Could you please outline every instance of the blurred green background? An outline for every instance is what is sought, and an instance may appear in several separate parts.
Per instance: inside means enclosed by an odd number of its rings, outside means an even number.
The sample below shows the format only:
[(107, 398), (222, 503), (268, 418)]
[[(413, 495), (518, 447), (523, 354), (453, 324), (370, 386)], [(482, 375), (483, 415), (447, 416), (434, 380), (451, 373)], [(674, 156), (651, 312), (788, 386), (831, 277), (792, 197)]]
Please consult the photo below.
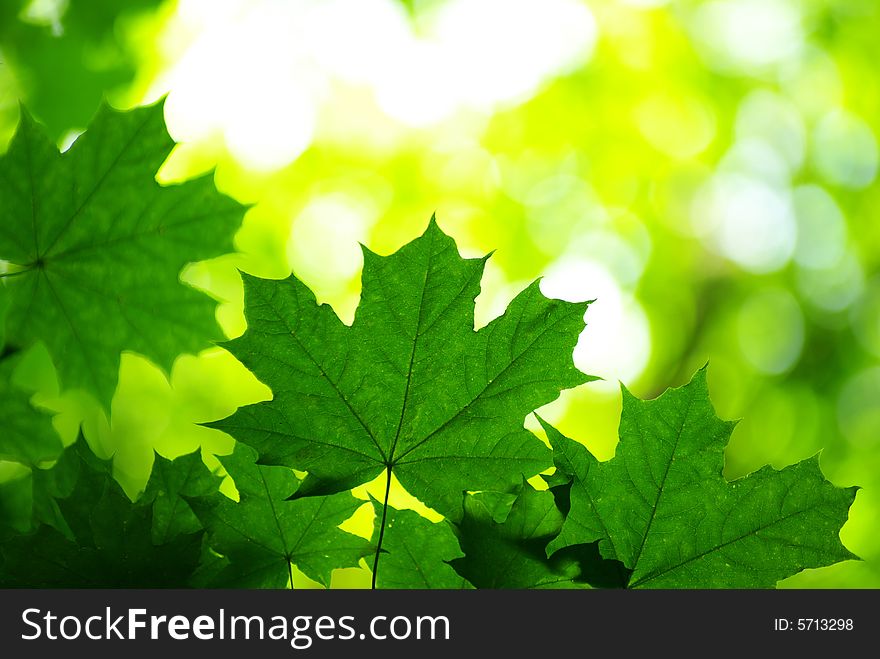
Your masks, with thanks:
[[(468, 257), (494, 250), (477, 304), (478, 326), (501, 312), (517, 290), (539, 275), (546, 295), (574, 300), (595, 299), (574, 358), (580, 369), (606, 379), (564, 394), (540, 413), (605, 459), (613, 454), (620, 409), (619, 380), (643, 398), (683, 383), (708, 360), (711, 392), (720, 416), (741, 419), (727, 453), (727, 476), (737, 478), (768, 462), (778, 468), (822, 450), (821, 467), (836, 485), (863, 485), (841, 538), (863, 560), (805, 572), (782, 583), (789, 587), (880, 587), (880, 186), (877, 181), (880, 122), (880, 5), (874, 0), (203, 0), (114, 2), (110, 0), (0, 0), (0, 153), (7, 148), (23, 101), (65, 149), (86, 126), (103, 96), (120, 109), (165, 98), (166, 121), (178, 145), (158, 179), (177, 181), (215, 168), (219, 190), (252, 205), (236, 238), (237, 254), (188, 267), (183, 278), (219, 299), (218, 317), (230, 337), (245, 330), (237, 268), (271, 278), (294, 272), (349, 322), (359, 299), (360, 241), (385, 254), (422, 233), (432, 211)], [(59, 392), (47, 354), (37, 347), (21, 367), (17, 378), (50, 410), (65, 441), (72, 442), (81, 424), (95, 452), (114, 457), (115, 474), (133, 497), (146, 483), (154, 449), (170, 458), (201, 446), (206, 458), (232, 450), (230, 437), (194, 424), (227, 416), (238, 406), (266, 398), (270, 393), (222, 349), (180, 358), (168, 374), (133, 353), (123, 355), (119, 386), (109, 416), (79, 391)], [(351, 569), (336, 576), (338, 585), (366, 585), (366, 572)], [(0, 479), (16, 478), (22, 468), (0, 463)], [(416, 506), (398, 487), (391, 503)], [(368, 510), (351, 527), (370, 524)]]

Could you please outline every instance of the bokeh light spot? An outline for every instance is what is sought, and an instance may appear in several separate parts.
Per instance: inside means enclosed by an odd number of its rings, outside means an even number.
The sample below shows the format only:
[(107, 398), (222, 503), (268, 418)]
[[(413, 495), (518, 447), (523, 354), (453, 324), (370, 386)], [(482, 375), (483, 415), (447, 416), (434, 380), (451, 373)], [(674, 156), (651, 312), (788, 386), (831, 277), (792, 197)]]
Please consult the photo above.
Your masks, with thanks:
[(548, 297), (572, 301), (597, 300), (589, 306), (585, 317), (587, 324), (574, 350), (575, 365), (584, 372), (604, 378), (608, 388), (616, 390), (618, 380), (629, 384), (640, 375), (646, 365), (650, 350), (650, 332), (646, 316), (639, 303), (630, 295), (622, 291), (618, 283), (603, 265), (587, 259), (574, 257), (563, 257), (550, 265), (541, 283), (541, 290)]
[(835, 110), (824, 116), (817, 126), (814, 133), (814, 162), (819, 172), (830, 182), (849, 187), (858, 188), (867, 187), (876, 177), (878, 165), (878, 147), (872, 129), (860, 118), (850, 113), (840, 110)]
[(680, 94), (654, 94), (643, 101), (635, 108), (635, 118), (642, 135), (658, 150), (673, 157), (683, 159), (694, 157), (706, 149), (714, 138), (716, 128), (715, 119), (709, 107), (699, 99)]
[(837, 204), (828, 192), (816, 185), (804, 185), (796, 188), (793, 192), (793, 201), (797, 223), (797, 239), (794, 258), (798, 264), (811, 268), (828, 268), (840, 261), (846, 249), (847, 229), (844, 217)]
[(740, 308), (736, 320), (737, 333), (742, 354), (753, 367), (760, 372), (772, 375), (784, 373), (793, 367), (799, 358), (803, 349), (805, 332), (803, 314), (797, 300), (785, 289), (773, 287), (759, 291), (750, 296)]
[(800, 115), (795, 106), (784, 98), (765, 90), (760, 90), (752, 93), (741, 103), (736, 116), (735, 132), (738, 140), (757, 140), (769, 145), (783, 158), (793, 174), (803, 163), (806, 146), (806, 130)]
[(692, 209), (692, 220), (695, 230), (711, 247), (750, 272), (765, 273), (777, 270), (788, 262), (794, 250), (797, 230), (790, 196), (786, 191), (757, 178), (738, 174), (724, 174), (715, 176), (698, 194)]
[(782, 0), (715, 0), (698, 5), (691, 19), (691, 33), (696, 43), (701, 49), (710, 65), (723, 70), (759, 70), (778, 63), (797, 54), (804, 44), (800, 13), (793, 3)]

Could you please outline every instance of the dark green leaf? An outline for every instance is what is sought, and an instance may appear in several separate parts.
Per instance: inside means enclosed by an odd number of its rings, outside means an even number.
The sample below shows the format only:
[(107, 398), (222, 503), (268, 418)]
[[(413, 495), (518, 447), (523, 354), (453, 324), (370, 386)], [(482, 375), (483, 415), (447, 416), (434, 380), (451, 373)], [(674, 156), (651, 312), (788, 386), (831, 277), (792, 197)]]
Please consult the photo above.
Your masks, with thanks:
[(184, 587), (198, 564), (202, 533), (179, 535), (169, 543), (154, 544), (152, 540), (153, 510), (151, 505), (132, 503), (113, 478), (109, 464), (91, 456), (82, 441), (67, 451), (68, 459), (59, 467), (68, 475), (76, 468), (76, 481), (68, 496), (57, 500), (57, 507), (68, 530), (67, 534), (44, 523), (33, 532), (9, 537), (1, 546), (0, 584), (4, 587), (102, 588), (137, 588)]
[[(49, 468), (33, 468), (18, 477), (0, 484), (0, 529), (15, 530), (11, 535), (27, 534), (34, 531), (42, 524), (52, 527), (72, 539), (73, 534), (63, 517), (57, 500), (69, 497), (79, 477), (80, 451), (89, 452), (83, 440), (64, 451), (58, 461)], [(8, 539), (11, 534), (0, 531), (0, 539)]]
[(31, 395), (20, 388), (13, 382), (13, 373), (17, 360), (12, 356), (0, 360), (0, 460), (18, 462), (32, 466), (57, 459), (63, 450), (62, 442), (52, 426), (51, 416), (33, 407), (30, 401)]
[(65, 387), (87, 389), (108, 406), (116, 385), (121, 351), (130, 350), (145, 355), (167, 370), (179, 353), (199, 351), (219, 336), (212, 299), (178, 281), (180, 272), (188, 262), (214, 257), (232, 250), (231, 239), (243, 213), (242, 206), (217, 193), (209, 176), (176, 186), (160, 187), (153, 178), (174, 145), (164, 127), (161, 104), (122, 113), (103, 106), (88, 129), (65, 154), (60, 154), (25, 110), (8, 153), (0, 161), (0, 257), (22, 269), (5, 280), (10, 298), (7, 322), (7, 341), (22, 348), (40, 340), (46, 344)]
[(218, 492), (221, 479), (210, 472), (202, 460), (200, 449), (195, 452), (179, 457), (172, 461), (156, 455), (149, 481), (138, 503), (153, 504), (153, 528), (152, 535), (154, 543), (159, 544), (166, 542), (179, 535), (198, 532), (203, 527), (185, 500), (208, 496)]
[(205, 535), (199, 565), (189, 579), (188, 586), (195, 588), (209, 588), (213, 584), (217, 584), (222, 572), (229, 567), (230, 562), (226, 557), (222, 556), (210, 548), (207, 536)]
[[(10, 588), (179, 588), (185, 586), (198, 562), (202, 534), (182, 535), (167, 544), (155, 546), (150, 542), (151, 522), (147, 508), (128, 508), (126, 517), (116, 520), (113, 533), (106, 537), (115, 541), (105, 545), (85, 546), (73, 542), (51, 527), (43, 526), (34, 534), (13, 539), (2, 545), (3, 564), (0, 568), (0, 586)], [(95, 515), (111, 515), (126, 507), (121, 499), (116, 506), (107, 501)]]
[[(49, 127), (52, 139), (56, 140), (72, 129), (82, 129), (103, 97), (117, 88), (127, 86), (134, 78), (138, 58), (126, 45), (117, 26), (118, 19), (153, 10), (161, 4), (160, 0), (128, 0), (123, 3), (113, 0), (68, 0), (56, 3), (34, 3), (29, 0), (4, 0), (0, 5), (0, 48), (3, 54), (3, 66), (9, 66), (28, 105)], [(26, 21), (21, 18), (29, 5), (56, 5), (62, 12), (57, 23), (46, 21)]]
[(518, 495), (499, 495), (495, 493), (480, 493), (466, 496), (464, 502), (465, 515), (459, 526), (460, 544), (466, 556), (453, 562), (456, 571), (478, 588), (505, 589), (540, 588), (544, 589), (589, 587), (581, 579), (582, 569), (578, 558), (567, 555), (547, 559), (546, 548), (549, 541), (558, 534), (563, 522), (563, 516), (556, 506), (552, 494), (547, 491), (537, 491), (524, 482)]
[(295, 564), (307, 576), (327, 586), (333, 569), (357, 566), (360, 558), (373, 550), (367, 540), (338, 529), (363, 503), (348, 493), (286, 500), (295, 492), (299, 482), (291, 470), (284, 467), (262, 466), (255, 464), (256, 452), (243, 445), (237, 445), (232, 455), (221, 457), (221, 462), (235, 482), (240, 498), (238, 503), (219, 493), (213, 497), (190, 500), (190, 505), (208, 532), (210, 547), (229, 561), (228, 565), (217, 574), (210, 585), (219, 587), (282, 588), (288, 585), (291, 575), (291, 564)]

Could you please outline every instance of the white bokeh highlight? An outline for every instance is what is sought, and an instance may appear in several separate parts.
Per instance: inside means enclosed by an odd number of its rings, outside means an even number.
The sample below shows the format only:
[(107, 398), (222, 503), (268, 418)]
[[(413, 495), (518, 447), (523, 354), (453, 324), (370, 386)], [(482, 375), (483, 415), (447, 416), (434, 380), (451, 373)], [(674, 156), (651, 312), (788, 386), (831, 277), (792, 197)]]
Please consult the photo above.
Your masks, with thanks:
[(178, 62), (157, 82), (153, 97), (170, 90), (165, 113), (173, 138), (186, 143), (222, 136), (231, 155), (248, 169), (271, 172), (295, 160), (313, 142), (322, 118), (337, 116), (321, 109), (340, 105), (352, 88), (367, 90), (378, 110), (405, 129), (430, 127), (464, 112), (490, 113), (498, 108), (528, 100), (547, 80), (578, 68), (591, 56), (597, 37), (596, 22), (587, 6), (575, 0), (449, 0), (423, 11), (416, 26), (397, 0), (181, 0), (168, 39), (169, 60)]
[(690, 33), (707, 63), (714, 68), (739, 72), (751, 73), (776, 66), (797, 56), (804, 47), (804, 33), (801, 14), (797, 3), (785, 0), (714, 0), (709, 2), (698, 4), (689, 19)]
[(747, 271), (760, 274), (776, 271), (786, 265), (793, 255), (797, 238), (797, 225), (790, 194), (787, 188), (774, 185), (754, 176), (733, 173), (716, 175), (697, 194), (691, 212), (692, 223), (696, 234), (712, 249), (734, 262)]
[(646, 314), (633, 295), (623, 290), (613, 276), (601, 263), (581, 257), (563, 256), (549, 266), (540, 286), (544, 296), (571, 301), (596, 300), (589, 306), (585, 317), (587, 326), (580, 336), (573, 355), (575, 364), (583, 372), (603, 378), (608, 391), (617, 391), (617, 380), (629, 385), (642, 373), (650, 355), (650, 330)]
[(866, 122), (854, 114), (841, 110), (834, 110), (822, 117), (813, 134), (814, 150), (814, 161), (818, 170), (829, 182), (852, 188), (863, 188), (871, 184), (877, 175), (878, 163), (878, 147), (872, 130)]
[(378, 218), (378, 209), (367, 200), (348, 193), (335, 192), (313, 198), (294, 218), (287, 248), (288, 261), (294, 273), (314, 290), (319, 299), (325, 300), (339, 294), (361, 270), (363, 263), (363, 255), (360, 244), (366, 243), (371, 229)]

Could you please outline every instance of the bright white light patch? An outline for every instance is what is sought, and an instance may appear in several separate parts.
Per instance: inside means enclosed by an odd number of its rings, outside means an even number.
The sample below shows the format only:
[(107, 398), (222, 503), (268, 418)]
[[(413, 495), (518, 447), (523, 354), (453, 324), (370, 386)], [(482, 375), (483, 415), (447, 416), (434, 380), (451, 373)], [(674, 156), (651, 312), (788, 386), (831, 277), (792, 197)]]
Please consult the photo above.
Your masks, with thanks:
[(787, 186), (790, 182), (792, 171), (791, 167), (783, 155), (769, 143), (763, 140), (754, 138), (747, 138), (736, 142), (731, 146), (718, 165), (718, 171), (740, 173), (779, 186)]
[[(253, 86), (250, 91), (244, 92), (228, 108), (225, 131), (227, 145), (231, 153), (243, 164), (255, 170), (272, 170), (282, 167), (295, 159), (310, 145), (315, 126), (315, 108), (312, 99), (298, 95), (296, 88), (263, 87), (252, 81)], [(259, 97), (260, 103), (252, 102)]]
[(549, 72), (559, 73), (581, 63), (590, 54), (596, 37), (595, 21), (585, 5), (571, 0), (452, 0), (438, 6), (432, 32), (447, 61), (452, 62), (453, 74), (457, 77), (462, 100), (478, 107), (487, 107), (497, 102), (516, 100), (532, 93)]
[(402, 3), (385, 0), (321, 0), (311, 5), (306, 18), (310, 27), (302, 35), (305, 40), (301, 45), (320, 63), (321, 67), (332, 75), (347, 82), (374, 86), (388, 71), (401, 64), (397, 59), (405, 50), (411, 48), (415, 40), (410, 22)]
[(381, 30), (389, 39), (372, 44), (384, 53), (385, 64), (368, 73), (367, 77), (374, 86), (379, 104), (389, 115), (406, 124), (420, 126), (436, 123), (463, 108), (490, 111), (499, 104), (521, 101), (532, 95), (547, 77), (563, 73), (583, 63), (590, 56), (596, 40), (596, 24), (587, 6), (573, 0), (447, 0), (425, 15), (418, 33), (401, 34), (398, 25)]
[(295, 20), (306, 4), (292, 1), (288, 6), (270, 2), (249, 3), (232, 1), (215, 3), (225, 10), (213, 16), (214, 7), (197, 2), (182, 2), (181, 14), (199, 26), (201, 33), (171, 74), (166, 114), (170, 132), (179, 141), (199, 141), (215, 134), (223, 136), (232, 155), (246, 167), (256, 170), (272, 170), (283, 166), (297, 158), (311, 142), (320, 83), (312, 73), (314, 66), (297, 46), (303, 26)]
[(765, 273), (777, 270), (788, 262), (794, 250), (797, 230), (790, 196), (786, 190), (775, 187), (753, 177), (736, 174), (717, 175), (698, 195), (692, 209), (692, 219), (696, 233), (714, 249), (747, 270), (757, 273)]
[(499, 105), (527, 100), (549, 78), (579, 67), (590, 56), (596, 40), (596, 24), (588, 8), (575, 0), (448, 0), (422, 12), (417, 30), (398, 0), (216, 0), (180, 0), (176, 22), (168, 34), (183, 34), (192, 42), (183, 56), (172, 50), (168, 57), (178, 62), (154, 96), (170, 88), (166, 112), (169, 128), (178, 141), (198, 141), (222, 134), (232, 154), (244, 165), (255, 170), (274, 170), (296, 159), (311, 142), (324, 104), (346, 104), (351, 85), (368, 90), (384, 113), (405, 126), (428, 126), (442, 121), (465, 109), (489, 113)]
[(623, 4), (642, 9), (652, 9), (664, 6), (669, 4), (670, 0), (622, 0)]
[(617, 282), (603, 266), (593, 261), (570, 256), (559, 259), (548, 268), (540, 286), (544, 296), (571, 301), (597, 300), (590, 305), (586, 314), (587, 327), (581, 334), (574, 352), (574, 363), (583, 372), (599, 376), (608, 381), (609, 388), (616, 390), (618, 380), (630, 384), (645, 368), (650, 352), (650, 333), (647, 318), (639, 303), (630, 295), (621, 290)]
[(800, 13), (793, 3), (782, 0), (716, 0), (698, 6), (691, 19), (691, 33), (696, 43), (706, 55), (710, 63), (722, 69), (749, 70), (760, 69), (777, 64), (797, 54), (803, 46), (803, 33)]
[(363, 255), (359, 243), (365, 242), (375, 218), (372, 207), (355, 198), (342, 194), (331, 194), (314, 200), (306, 206), (294, 221), (288, 245), (288, 258), (294, 272), (311, 286), (320, 297), (325, 298), (335, 293), (360, 271), (363, 261)]

